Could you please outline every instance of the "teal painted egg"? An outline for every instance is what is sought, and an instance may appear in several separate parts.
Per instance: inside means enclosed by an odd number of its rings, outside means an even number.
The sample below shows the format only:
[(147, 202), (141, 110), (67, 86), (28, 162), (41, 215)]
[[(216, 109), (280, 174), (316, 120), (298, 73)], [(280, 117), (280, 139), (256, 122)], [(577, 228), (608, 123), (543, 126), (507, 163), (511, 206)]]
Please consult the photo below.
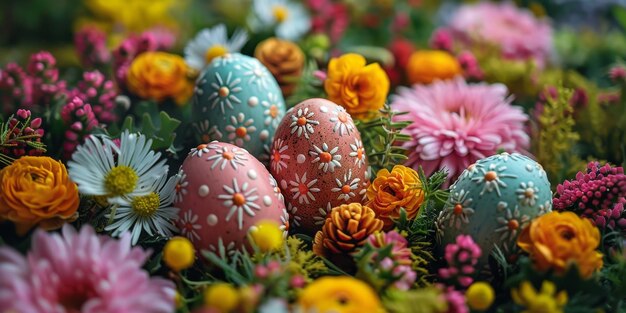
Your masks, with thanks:
[(528, 157), (515, 153), (502, 153), (479, 160), (465, 169), (456, 182), (451, 186), (450, 195), (436, 222), (437, 237), (442, 253), (447, 244), (454, 242), (458, 234), (469, 234), (483, 251), (476, 268), (483, 273), (489, 269), (488, 262), (492, 250), (497, 246), (509, 260), (515, 259), (519, 251), (516, 244), (517, 237), (523, 228), (534, 218), (550, 211), (552, 207), (552, 194), (547, 176), (541, 165)]
[(240, 54), (234, 53), (215, 58), (203, 71), (198, 78), (195, 89), (193, 103), (193, 124), (198, 142), (209, 142), (214, 140), (230, 143), (247, 150), (254, 156), (267, 164), (269, 160), (269, 152), (275, 131), (285, 113), (285, 106), (283, 97), (278, 84), (270, 72), (257, 59)]

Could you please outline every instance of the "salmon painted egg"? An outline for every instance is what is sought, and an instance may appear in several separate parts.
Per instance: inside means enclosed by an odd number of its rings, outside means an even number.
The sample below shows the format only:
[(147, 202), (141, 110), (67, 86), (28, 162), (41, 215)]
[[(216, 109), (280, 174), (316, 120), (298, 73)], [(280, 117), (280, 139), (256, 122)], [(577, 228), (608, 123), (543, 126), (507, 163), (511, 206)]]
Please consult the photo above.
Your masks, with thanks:
[(331, 209), (342, 204), (357, 202), (362, 203), (366, 198), (366, 190), (370, 182), (370, 172), (367, 159), (360, 135), (351, 117), (344, 108), (328, 100), (315, 98), (303, 101), (288, 111), (278, 127), (271, 149), (270, 158), (270, 171), (278, 182), (283, 193), (291, 220), (290, 225), (298, 232), (312, 234), (321, 228)]
[(183, 235), (190, 239), (198, 251), (207, 250), (215, 252), (224, 251), (229, 254), (247, 245), (247, 233), (253, 229), (260, 220), (271, 220), (281, 224), (286, 236), (289, 221), (282, 195), (274, 179), (265, 166), (244, 149), (231, 144), (214, 141), (206, 144), (201, 144), (191, 150), (179, 170), (176, 191), (175, 207), (180, 208), (177, 224)]

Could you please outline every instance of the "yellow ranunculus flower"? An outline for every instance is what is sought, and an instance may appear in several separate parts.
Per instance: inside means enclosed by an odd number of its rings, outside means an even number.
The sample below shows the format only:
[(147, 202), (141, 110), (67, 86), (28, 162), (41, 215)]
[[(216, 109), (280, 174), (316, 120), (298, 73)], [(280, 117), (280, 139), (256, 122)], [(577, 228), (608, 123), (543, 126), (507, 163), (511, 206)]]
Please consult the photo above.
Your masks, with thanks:
[(530, 282), (524, 280), (518, 289), (512, 289), (511, 295), (515, 303), (524, 307), (526, 309), (522, 312), (531, 313), (541, 313), (545, 312), (558, 313), (562, 313), (565, 305), (567, 304), (568, 298), (566, 291), (562, 291), (557, 294), (555, 284), (549, 281), (543, 281), (540, 291), (535, 289)]
[(257, 224), (255, 229), (250, 231), (250, 235), (252, 239), (256, 245), (261, 251), (266, 252), (276, 250), (283, 246), (283, 233), (280, 229), (278, 224), (272, 221), (262, 221)]
[(74, 220), (78, 217), (79, 196), (76, 184), (70, 180), (65, 166), (60, 162), (46, 156), (24, 156), (0, 171), (0, 220), (9, 220), (15, 223), (18, 234), (24, 234), (37, 224), (44, 229), (53, 229), (61, 227), (64, 222)]
[(302, 290), (297, 301), (299, 312), (329, 312), (344, 313), (385, 312), (382, 306), (378, 296), (371, 287), (364, 282), (355, 278), (347, 276), (327, 276), (315, 280)]
[(432, 82), (436, 79), (443, 80), (450, 79), (462, 74), (462, 69), (458, 61), (449, 53), (445, 51), (433, 50), (420, 50), (415, 52), (410, 56), (406, 70), (408, 79), (411, 84), (416, 84), (418, 83), (427, 84)]
[(110, 32), (120, 28), (125, 32), (141, 32), (154, 27), (166, 27), (170, 29), (177, 28), (179, 23), (174, 19), (174, 11), (183, 9), (187, 6), (188, 0), (85, 0), (84, 3), (90, 14), (93, 19), (88, 19), (82, 18), (83, 21), (92, 21), (102, 26), (103, 30)]
[(190, 240), (184, 237), (173, 237), (168, 241), (164, 247), (163, 252), (163, 260), (169, 268), (177, 272), (181, 270), (186, 269), (192, 266), (194, 262), (195, 258), (195, 250)]
[(328, 95), (328, 99), (344, 107), (350, 114), (355, 116), (364, 115), (372, 111), (378, 110), (384, 105), (390, 87), (390, 81), (385, 71), (376, 63), (366, 65), (366, 61), (364, 57), (355, 53), (350, 53), (337, 58), (331, 59), (328, 68), (327, 78), (324, 83), (325, 90)]
[(366, 194), (369, 200), (367, 205), (375, 211), (378, 218), (382, 219), (385, 223), (386, 228), (393, 226), (391, 218), (398, 218), (401, 208), (405, 209), (409, 218), (412, 219), (417, 215), (419, 208), (424, 200), (424, 193), (422, 187), (422, 183), (417, 172), (411, 168), (401, 165), (395, 165), (390, 173), (387, 169), (381, 169), (372, 183), (368, 188)]
[(598, 229), (590, 220), (580, 217), (572, 212), (558, 212), (554, 211), (539, 217), (523, 230), (517, 241), (519, 247), (530, 254), (535, 266), (542, 271), (553, 269), (560, 273), (565, 272), (572, 263), (576, 264), (582, 277), (587, 278), (603, 266), (603, 255), (596, 250), (600, 242), (600, 234)]
[(134, 59), (128, 71), (127, 80), (128, 89), (133, 93), (145, 99), (152, 99), (158, 101), (162, 101), (168, 98), (173, 98), (178, 105), (184, 105), (191, 96), (194, 88), (194, 82), (191, 76), (193, 71), (187, 66), (183, 58), (176, 55), (163, 52), (144, 52)]

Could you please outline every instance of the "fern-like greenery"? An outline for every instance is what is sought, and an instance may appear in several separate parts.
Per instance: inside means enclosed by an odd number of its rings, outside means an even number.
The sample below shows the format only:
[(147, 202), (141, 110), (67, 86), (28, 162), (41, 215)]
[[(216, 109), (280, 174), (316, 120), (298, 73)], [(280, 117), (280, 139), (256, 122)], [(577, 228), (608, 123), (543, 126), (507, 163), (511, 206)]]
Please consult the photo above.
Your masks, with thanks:
[[(0, 148), (5, 148), (9, 149), (18, 145), (19, 144), (24, 144), (32, 148), (46, 153), (46, 145), (41, 142), (33, 141), (30, 139), (40, 138), (41, 136), (37, 134), (23, 135), (12, 137), (11, 134), (23, 134), (24, 130), (30, 123), (30, 116), (26, 121), (17, 123), (11, 127), (8, 122), (0, 122)], [(0, 153), (0, 167), (9, 166), (15, 159), (12, 157), (3, 153)], [(12, 120), (14, 116), (12, 115), (6, 120), (8, 121)]]
[(394, 165), (401, 164), (407, 159), (405, 148), (401, 147), (398, 143), (410, 140), (410, 136), (400, 132), (412, 122), (406, 121), (399, 122), (393, 120), (395, 116), (406, 114), (405, 112), (399, 112), (392, 110), (389, 104), (385, 104), (383, 108), (379, 111), (379, 115), (376, 117), (367, 121), (356, 120), (355, 123), (361, 135), (362, 141), (367, 153), (368, 159), (374, 174), (384, 168), (391, 170)]

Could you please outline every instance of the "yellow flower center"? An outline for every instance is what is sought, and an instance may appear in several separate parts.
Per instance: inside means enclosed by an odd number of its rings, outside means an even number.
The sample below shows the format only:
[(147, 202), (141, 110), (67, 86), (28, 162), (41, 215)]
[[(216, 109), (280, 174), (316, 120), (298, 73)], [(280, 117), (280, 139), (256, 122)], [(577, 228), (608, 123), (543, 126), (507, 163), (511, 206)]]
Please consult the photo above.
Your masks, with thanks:
[(247, 129), (244, 127), (238, 127), (235, 131), (237, 137), (242, 138), (244, 138), (247, 134)]
[(274, 17), (278, 23), (281, 23), (286, 20), (289, 14), (288, 10), (285, 6), (279, 5), (275, 5), (273, 8), (273, 13)]
[(135, 197), (132, 201), (132, 208), (134, 212), (138, 215), (142, 217), (150, 217), (156, 212), (159, 207), (160, 201), (159, 195), (153, 192), (147, 195)]
[(207, 50), (205, 54), (205, 59), (207, 63), (210, 63), (214, 58), (222, 56), (228, 53), (228, 49), (225, 47), (221, 45), (217, 44), (217, 45), (212, 46), (208, 49)]
[(528, 311), (536, 313), (544, 313), (553, 312), (557, 309), (557, 305), (555, 299), (551, 295), (543, 294), (539, 294), (536, 298), (532, 299), (528, 307)]
[(137, 173), (131, 168), (127, 166), (122, 165), (112, 168), (105, 178), (105, 187), (111, 196), (118, 196), (123, 195), (129, 193), (133, 191), (136, 185), (138, 178)]
[(195, 252), (194, 248), (192, 244), (187, 238), (181, 237), (172, 237), (166, 244), (163, 250), (163, 260), (171, 269), (175, 271), (179, 271), (190, 267), (193, 265), (195, 257)]

